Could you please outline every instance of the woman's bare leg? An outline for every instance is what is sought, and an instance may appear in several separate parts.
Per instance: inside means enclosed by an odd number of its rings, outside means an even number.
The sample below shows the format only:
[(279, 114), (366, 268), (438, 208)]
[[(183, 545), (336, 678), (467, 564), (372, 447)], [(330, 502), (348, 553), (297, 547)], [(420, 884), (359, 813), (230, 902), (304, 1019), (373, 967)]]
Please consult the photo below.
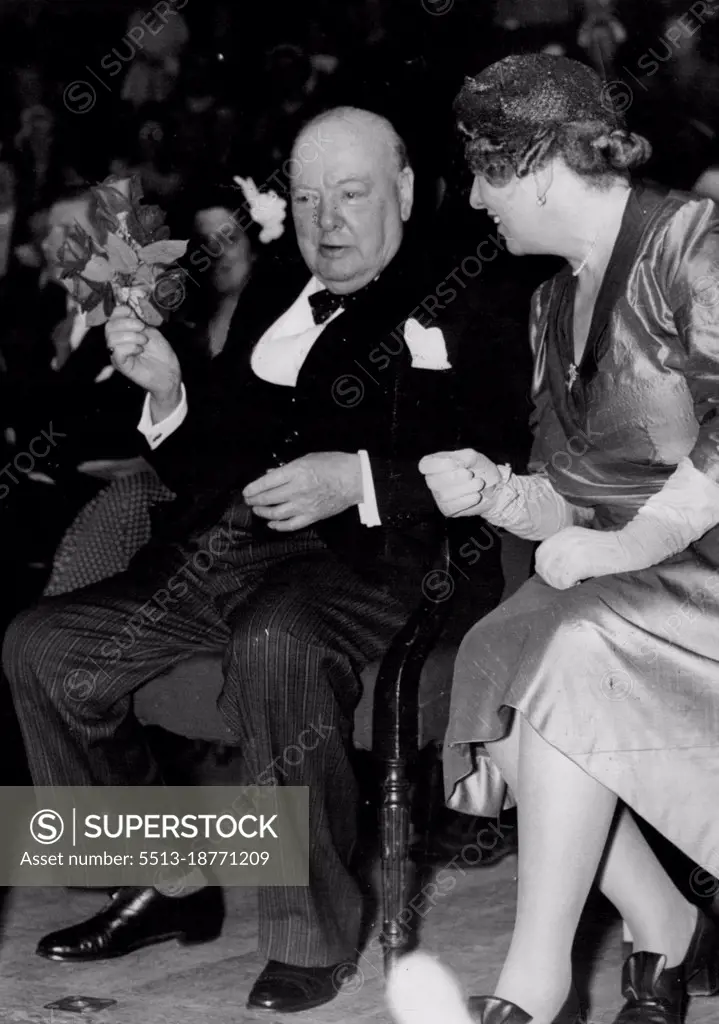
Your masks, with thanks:
[(635, 941), (635, 950), (643, 949), (666, 954), (669, 967), (683, 960), (696, 920), (696, 912), (671, 882), (628, 812), (622, 811), (611, 828), (617, 798), (564, 755), (541, 738), (521, 716), (516, 714), (513, 729), (505, 739), (487, 745), (488, 751), (518, 799), (519, 883), (517, 917), (512, 945), (495, 994), (516, 1003), (548, 1024), (561, 1005), (569, 989), (571, 948), (582, 909), (596, 873), (602, 890), (626, 920)]
[(519, 751), (517, 788), (519, 843), (519, 874), (516, 922), (511, 943), (495, 994), (520, 1006), (539, 1024), (550, 1024), (565, 1002), (571, 986), (571, 950), (583, 907), (599, 867), (615, 812), (616, 796), (580, 769), (567, 757), (549, 744), (519, 715)]

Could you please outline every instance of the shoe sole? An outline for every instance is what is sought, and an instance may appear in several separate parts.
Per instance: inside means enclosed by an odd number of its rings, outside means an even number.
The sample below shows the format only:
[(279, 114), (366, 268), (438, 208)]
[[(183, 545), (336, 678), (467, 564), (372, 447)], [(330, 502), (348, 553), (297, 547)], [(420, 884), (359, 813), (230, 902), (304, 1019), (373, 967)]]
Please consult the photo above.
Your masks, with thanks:
[(284, 1014), (293, 1013), (298, 1013), (317, 1008), (334, 1000), (340, 992), (334, 992), (332, 995), (308, 1002), (294, 1008), (285, 1008), (281, 1010), (275, 1007), (268, 1007), (257, 1004), (254, 1004), (249, 1001), (245, 1004), (247, 1009), (264, 1013), (280, 1013)]

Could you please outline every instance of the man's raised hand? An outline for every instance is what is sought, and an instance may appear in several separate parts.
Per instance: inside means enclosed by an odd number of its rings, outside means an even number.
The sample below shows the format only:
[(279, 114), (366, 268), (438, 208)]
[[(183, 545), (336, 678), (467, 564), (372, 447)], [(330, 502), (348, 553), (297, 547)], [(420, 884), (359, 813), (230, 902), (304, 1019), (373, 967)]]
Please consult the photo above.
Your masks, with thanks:
[(153, 419), (162, 419), (176, 408), (181, 399), (181, 372), (178, 359), (168, 342), (156, 328), (147, 325), (137, 318), (128, 306), (117, 306), (106, 324), (106, 338), (112, 362), (118, 371), (137, 384), (151, 395)]

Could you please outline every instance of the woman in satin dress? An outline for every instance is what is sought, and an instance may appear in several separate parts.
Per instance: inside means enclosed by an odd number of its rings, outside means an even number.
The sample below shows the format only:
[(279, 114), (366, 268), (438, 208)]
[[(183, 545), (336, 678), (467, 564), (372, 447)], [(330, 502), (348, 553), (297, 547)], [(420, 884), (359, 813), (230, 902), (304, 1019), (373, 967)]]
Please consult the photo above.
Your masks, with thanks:
[(570, 953), (580, 915), (595, 878), (623, 917), (635, 944), (621, 976), (624, 1004), (615, 1024), (682, 1024), (689, 995), (719, 992), (719, 940), (714, 925), (679, 893), (652, 853), (631, 815), (635, 811), (709, 873), (719, 875), (719, 276), (719, 209), (710, 201), (631, 185), (629, 172), (651, 153), (647, 141), (628, 132), (595, 72), (566, 58), (538, 54), (507, 58), (466, 82), (455, 106), (475, 178), (470, 203), (492, 215), (512, 254), (549, 253), (566, 258), (567, 266), (535, 293), (529, 331), (534, 360), (534, 446), (528, 476), (517, 476), (473, 451), (432, 454), (419, 464), (442, 512), (447, 516), (474, 515), (540, 544), (534, 574), (516, 594), (471, 629), (459, 651), (444, 757), (449, 805), (476, 815), (494, 815), (513, 797), (519, 810), (519, 905), (513, 938), (494, 996), (475, 998), (471, 1010), (485, 1024), (544, 1024), (573, 1018)]

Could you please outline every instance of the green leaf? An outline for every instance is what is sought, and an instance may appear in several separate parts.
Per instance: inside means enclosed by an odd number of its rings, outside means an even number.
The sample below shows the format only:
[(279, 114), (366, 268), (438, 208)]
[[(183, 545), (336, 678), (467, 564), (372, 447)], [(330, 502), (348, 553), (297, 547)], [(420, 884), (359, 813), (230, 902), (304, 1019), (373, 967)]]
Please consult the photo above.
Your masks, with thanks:
[(102, 303), (104, 295), (104, 290), (95, 285), (94, 290), (89, 294), (82, 304), (82, 308), (84, 312), (89, 312), (97, 306)]
[(109, 234), (105, 246), (105, 251), (110, 264), (115, 271), (125, 274), (133, 274), (137, 268), (139, 263), (138, 256), (131, 246), (126, 243), (122, 238), (114, 234)]
[(92, 189), (93, 194), (97, 196), (98, 202), (113, 214), (118, 214), (124, 212), (128, 212), (131, 208), (130, 200), (117, 188), (111, 185), (105, 183)]
[(87, 312), (86, 323), (88, 327), (92, 327), (99, 326), (107, 322), (109, 318), (105, 310), (104, 305), (101, 301), (100, 303)]
[(99, 282), (103, 283), (110, 282), (114, 275), (114, 270), (107, 258), (103, 256), (95, 255), (86, 264), (83, 271), (83, 276), (87, 278), (88, 282)]
[(156, 273), (151, 266), (145, 263), (140, 263), (133, 277), (131, 286), (145, 287), (151, 290), (154, 286), (156, 277)]
[(139, 317), (147, 324), (151, 326), (160, 326), (163, 322), (163, 316), (149, 300), (145, 295), (135, 297), (131, 300), (131, 304), (138, 314)]
[(106, 282), (99, 282), (86, 279), (80, 275), (80, 279), (86, 283), (91, 292), (103, 295), (109, 286)]
[(184, 255), (188, 246), (188, 241), (168, 240), (155, 242), (142, 248), (139, 253), (139, 257), (143, 262), (151, 264), (162, 264), (167, 265), (171, 264)]
[(116, 215), (103, 203), (95, 190), (92, 190), (89, 208), (89, 219), (95, 230), (101, 244), (105, 243), (109, 231), (115, 231), (119, 228), (120, 223)]

